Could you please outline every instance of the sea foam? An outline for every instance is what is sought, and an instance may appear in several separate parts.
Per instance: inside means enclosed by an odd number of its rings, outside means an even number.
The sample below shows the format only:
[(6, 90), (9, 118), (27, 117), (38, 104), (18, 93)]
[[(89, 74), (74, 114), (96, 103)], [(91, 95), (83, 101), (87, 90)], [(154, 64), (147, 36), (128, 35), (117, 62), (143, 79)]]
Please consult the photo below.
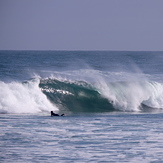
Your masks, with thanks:
[(0, 112), (3, 113), (36, 113), (44, 111), (57, 110), (58, 110), (56, 106), (50, 102), (44, 94), (43, 94), (38, 86), (39, 82), (39, 79), (35, 79), (27, 82), (21, 83), (17, 82), (13, 82), (9, 83), (0, 82)]

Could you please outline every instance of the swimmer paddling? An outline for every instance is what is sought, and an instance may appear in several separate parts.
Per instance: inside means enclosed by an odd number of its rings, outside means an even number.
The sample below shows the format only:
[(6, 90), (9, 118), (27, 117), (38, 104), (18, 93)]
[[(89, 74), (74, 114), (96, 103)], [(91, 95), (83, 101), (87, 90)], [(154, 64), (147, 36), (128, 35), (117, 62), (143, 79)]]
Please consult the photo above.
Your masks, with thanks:
[[(55, 112), (51, 111), (51, 116), (61, 116), (59, 114), (53, 113)], [(64, 114), (61, 115), (62, 116), (64, 116)]]

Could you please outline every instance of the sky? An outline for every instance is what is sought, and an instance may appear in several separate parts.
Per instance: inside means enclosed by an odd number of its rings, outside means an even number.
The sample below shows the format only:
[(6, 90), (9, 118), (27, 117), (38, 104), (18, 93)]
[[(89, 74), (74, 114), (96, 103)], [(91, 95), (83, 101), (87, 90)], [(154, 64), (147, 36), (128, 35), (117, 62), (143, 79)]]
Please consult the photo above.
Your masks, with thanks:
[(115, 50), (142, 51), (163, 51), (163, 0), (0, 0), (0, 50)]

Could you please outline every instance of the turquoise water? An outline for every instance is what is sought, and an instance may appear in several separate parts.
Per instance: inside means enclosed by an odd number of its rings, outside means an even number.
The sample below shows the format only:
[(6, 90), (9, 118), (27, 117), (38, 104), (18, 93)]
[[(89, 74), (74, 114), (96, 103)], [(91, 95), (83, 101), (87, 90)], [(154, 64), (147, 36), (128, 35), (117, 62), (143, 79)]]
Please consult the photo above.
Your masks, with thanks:
[[(96, 52), (81, 51), (0, 51), (0, 155), (0, 162), (101, 162), (162, 162), (163, 138), (162, 130), (163, 87), (163, 71), (162, 52), (127, 52), (95, 51)], [(65, 117), (50, 117), (51, 110), (59, 114), (66, 113)]]

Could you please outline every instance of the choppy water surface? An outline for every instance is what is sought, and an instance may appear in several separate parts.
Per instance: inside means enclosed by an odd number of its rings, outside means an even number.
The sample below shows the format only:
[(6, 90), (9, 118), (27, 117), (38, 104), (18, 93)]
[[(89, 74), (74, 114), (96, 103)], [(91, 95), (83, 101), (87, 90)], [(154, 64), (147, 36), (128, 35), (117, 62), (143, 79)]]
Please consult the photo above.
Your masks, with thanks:
[(112, 113), (108, 113), (106, 114), (97, 114), (73, 115), (62, 117), (51, 117), (48, 115), (40, 116), (42, 115), (8, 115), (10, 114), (0, 115), (0, 131), (1, 129), (0, 138), (0, 162), (52, 162), (56, 161), (61, 162), (162, 162), (163, 140), (163, 113), (155, 114), (146, 114)]

